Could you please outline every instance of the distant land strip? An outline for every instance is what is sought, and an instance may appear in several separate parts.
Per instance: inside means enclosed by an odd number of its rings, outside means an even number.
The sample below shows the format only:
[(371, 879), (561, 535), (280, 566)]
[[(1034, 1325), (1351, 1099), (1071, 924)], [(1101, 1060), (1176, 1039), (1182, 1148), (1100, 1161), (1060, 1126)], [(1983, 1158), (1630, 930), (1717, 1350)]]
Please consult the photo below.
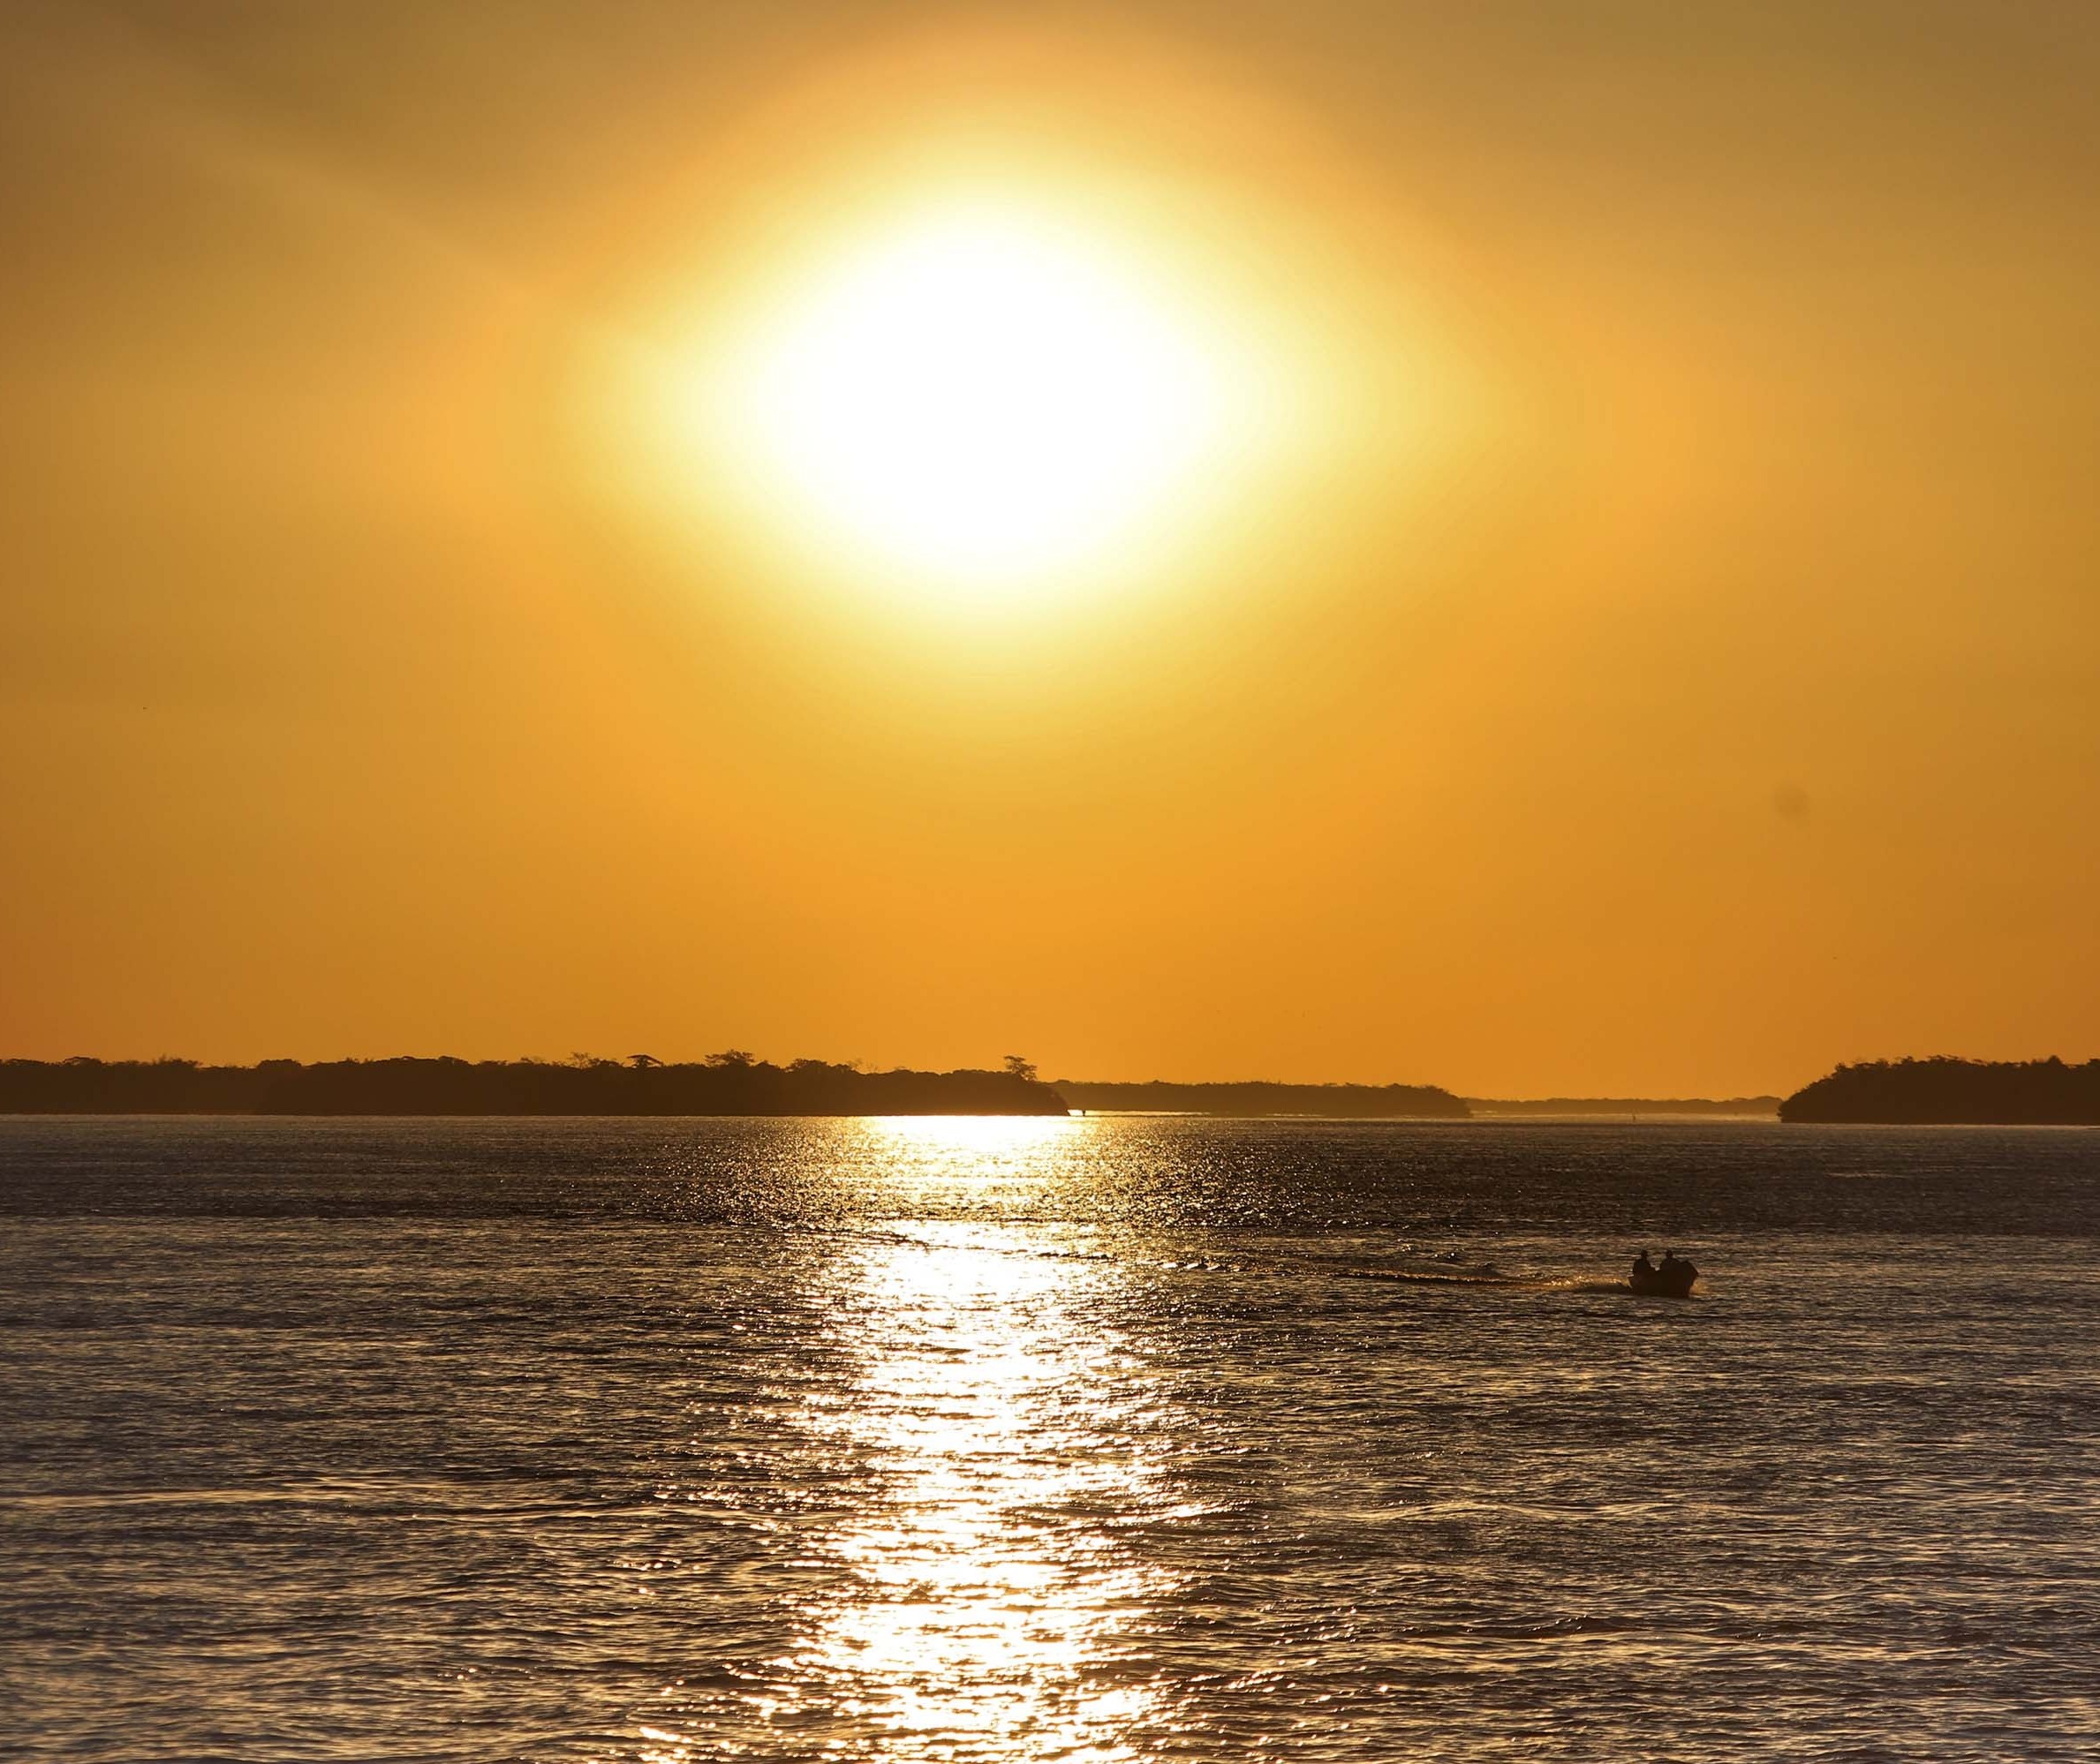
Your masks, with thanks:
[(1042, 1081), (1027, 1061), (1010, 1056), (1001, 1069), (862, 1071), (857, 1066), (801, 1059), (779, 1066), (735, 1050), (697, 1062), (670, 1063), (638, 1054), (623, 1060), (578, 1055), (567, 1061), (401, 1058), (313, 1062), (274, 1059), (251, 1066), (211, 1065), (176, 1058), (143, 1061), (0, 1059), (0, 1114), (879, 1116), (930, 1114), (1059, 1116), (1071, 1111), (1265, 1118), (1456, 1119), (1522, 1116), (1770, 1117), (1797, 1123), (1916, 1125), (2100, 1125), (2100, 1061), (1986, 1062), (1947, 1057), (1848, 1063), (1787, 1097), (1465, 1099), (1437, 1085), (1290, 1084), (1257, 1081), (1199, 1083)]
[(1807, 1123), (1907, 1125), (2100, 1125), (2100, 1059), (2069, 1065), (2058, 1058), (2021, 1062), (1986, 1062), (1943, 1056), (1846, 1064), (1787, 1098), (1779, 1107), (1781, 1120)]
[(703, 1116), (1066, 1115), (1066, 1101), (1017, 1059), (1002, 1070), (863, 1072), (853, 1067), (805, 1059), (781, 1067), (735, 1052), (697, 1063), (674, 1064), (638, 1054), (623, 1061), (580, 1056), (567, 1062), (403, 1058), (313, 1063), (274, 1059), (252, 1067), (206, 1065), (175, 1058), (151, 1061), (0, 1061), (0, 1113), (510, 1116), (699, 1115)]
[(1189, 1113), (1238, 1118), (1309, 1116), (1335, 1119), (1467, 1119), (1470, 1112), (1464, 1100), (1440, 1087), (1396, 1084), (1294, 1084), (1258, 1081), (1187, 1083), (1094, 1082), (1059, 1079), (1051, 1082), (1071, 1108), (1091, 1112)]
[(697, 1063), (667, 1063), (642, 1054), (622, 1060), (578, 1055), (567, 1061), (396, 1058), (316, 1062), (272, 1059), (252, 1066), (211, 1065), (182, 1059), (112, 1062), (81, 1056), (62, 1061), (0, 1060), (0, 1113), (484, 1116), (649, 1115), (861, 1116), (902, 1114), (1061, 1115), (1071, 1111), (1199, 1114), (1231, 1118), (1467, 1119), (1467, 1104), (1441, 1087), (1410, 1085), (1042, 1082), (1027, 1061), (1013, 1056), (1001, 1070), (865, 1072), (853, 1066), (802, 1059), (780, 1066), (733, 1050)]
[(1537, 1099), (1502, 1099), (1474, 1097), (1464, 1098), (1475, 1116), (1546, 1116), (1550, 1115), (1609, 1116), (1718, 1116), (1774, 1118), (1782, 1100), (1773, 1094), (1729, 1098), (1553, 1097)]

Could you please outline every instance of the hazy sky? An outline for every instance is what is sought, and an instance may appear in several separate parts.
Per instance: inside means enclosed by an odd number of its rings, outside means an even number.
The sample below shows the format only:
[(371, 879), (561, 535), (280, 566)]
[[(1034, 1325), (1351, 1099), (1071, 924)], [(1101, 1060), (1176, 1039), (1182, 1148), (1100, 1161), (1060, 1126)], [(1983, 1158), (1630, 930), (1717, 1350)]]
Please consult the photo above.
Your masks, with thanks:
[[(1789, 1089), (1839, 1059), (1915, 1052), (2100, 1055), (2100, 6), (1993, 0), (1361, 4), (880, 4), (18, 2), (0, 15), (0, 1055), (759, 1052), (948, 1066), (1024, 1052), (1059, 1075), (1434, 1081), (1475, 1095)], [(1150, 289), (1166, 323), (1277, 358), (1305, 403), (1248, 432), (1298, 452), (1163, 512), (1121, 559), (971, 604), (912, 584), (665, 433), (658, 407), (729, 312), (777, 313), (829, 246), (958, 171), (993, 205), (1040, 200)]]

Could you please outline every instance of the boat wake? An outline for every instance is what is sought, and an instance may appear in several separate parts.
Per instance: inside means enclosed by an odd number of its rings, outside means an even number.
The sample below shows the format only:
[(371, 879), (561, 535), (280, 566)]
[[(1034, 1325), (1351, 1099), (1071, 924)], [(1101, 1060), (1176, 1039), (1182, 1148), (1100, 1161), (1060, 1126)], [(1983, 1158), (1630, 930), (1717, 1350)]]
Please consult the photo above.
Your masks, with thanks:
[[(1509, 1272), (1490, 1263), (1432, 1269), (1369, 1265), (1353, 1257), (1271, 1250), (1250, 1255), (1143, 1257), (1155, 1267), (1196, 1272), (1234, 1273), (1320, 1270), (1339, 1277), (1413, 1286), (1581, 1295), (1635, 1295), (1635, 1289), (1628, 1279), (1600, 1275), (1557, 1275)], [(955, 1248), (963, 1243), (978, 1251), (1036, 1259), (1099, 1263), (1126, 1259), (1114, 1250), (1064, 1245), (988, 1241), (974, 1235), (957, 1240), (905, 1229), (835, 1226), (813, 1228), (821, 1235), (849, 1237), (921, 1249)]]
[(1598, 1277), (1560, 1277), (1511, 1274), (1495, 1270), (1465, 1271), (1427, 1271), (1358, 1267), (1344, 1270), (1349, 1277), (1416, 1285), (1470, 1287), (1518, 1291), (1602, 1294), (1631, 1293), (1628, 1281)]

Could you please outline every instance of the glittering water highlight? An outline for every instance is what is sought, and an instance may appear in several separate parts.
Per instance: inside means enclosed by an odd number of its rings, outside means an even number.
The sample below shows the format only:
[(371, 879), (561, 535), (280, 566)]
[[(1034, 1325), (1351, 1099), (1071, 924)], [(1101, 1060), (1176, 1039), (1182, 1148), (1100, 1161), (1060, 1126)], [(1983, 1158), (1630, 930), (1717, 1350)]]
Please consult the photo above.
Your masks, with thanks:
[[(2100, 1136), (2084, 1133), (1794, 1129), (1747, 1124), (1240, 1123), (1075, 1121), (600, 1122), (0, 1121), (0, 1752), (26, 1759), (922, 1760), (2086, 1757), (2100, 1745), (2089, 1640), (2099, 1631)], [(1682, 1304), (1613, 1290), (1638, 1244), (1690, 1249), (1708, 1278)]]

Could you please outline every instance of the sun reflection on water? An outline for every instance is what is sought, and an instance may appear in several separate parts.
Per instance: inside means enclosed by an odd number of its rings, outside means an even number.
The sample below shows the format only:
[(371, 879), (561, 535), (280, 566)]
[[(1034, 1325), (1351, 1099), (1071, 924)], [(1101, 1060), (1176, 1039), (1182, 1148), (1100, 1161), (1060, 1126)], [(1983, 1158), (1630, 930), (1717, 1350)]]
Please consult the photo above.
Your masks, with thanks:
[(1034, 1213), (1070, 1162), (1069, 1152), (1098, 1135), (1100, 1123), (1070, 1116), (874, 1117), (852, 1123), (862, 1141), (856, 1159), (882, 1185), (897, 1216), (1008, 1217)]
[(1117, 1526), (1163, 1499), (1139, 1368), (1118, 1334), (1094, 1320), (1113, 1276), (1108, 1265), (1076, 1258), (1023, 1232), (925, 1227), (864, 1248), (848, 1315), (865, 1345), (865, 1369), (851, 1401), (815, 1420), (879, 1479), (872, 1498), (831, 1544), (850, 1572), (847, 1594), (813, 1616), (798, 1675), (824, 1698), (849, 1756), (1114, 1760), (1132, 1757), (1153, 1701), (1145, 1665), (1118, 1641), (1163, 1593), (1159, 1576), (1119, 1541)]

